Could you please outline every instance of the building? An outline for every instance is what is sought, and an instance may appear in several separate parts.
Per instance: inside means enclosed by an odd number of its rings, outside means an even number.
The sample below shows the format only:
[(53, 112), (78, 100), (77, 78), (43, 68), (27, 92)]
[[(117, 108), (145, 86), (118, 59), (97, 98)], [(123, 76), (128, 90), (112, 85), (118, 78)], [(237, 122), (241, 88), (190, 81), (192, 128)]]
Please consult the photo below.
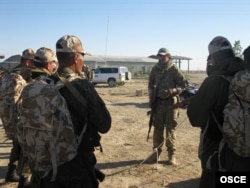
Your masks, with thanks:
[[(128, 67), (128, 69), (133, 75), (136, 74), (148, 74), (151, 70), (154, 65), (158, 62), (157, 57), (154, 55), (147, 57), (123, 56), (110, 56), (94, 55), (88, 56), (90, 55), (86, 55), (84, 58), (85, 64), (86, 64), (92, 68), (100, 67), (113, 66), (124, 66)], [(21, 56), (19, 55), (13, 55), (5, 60), (5, 61), (1, 62), (0, 66), (6, 69), (12, 69), (17, 66), (20, 62)], [(188, 73), (189, 71), (189, 65), (191, 58), (186, 57), (182, 56), (172, 56), (173, 61), (174, 61), (181, 70), (181, 65), (185, 60), (188, 64)]]
[[(129, 71), (133, 74), (137, 73), (142, 74), (148, 74), (151, 70), (154, 65), (158, 62), (157, 58), (158, 57), (154, 55), (147, 57), (142, 57), (122, 56), (108, 56), (94, 55), (90, 56), (86, 55), (85, 58), (85, 64), (86, 64), (92, 68), (100, 67), (113, 66), (124, 66), (128, 67)], [(173, 61), (177, 64), (177, 65), (181, 70), (181, 65), (183, 61), (187, 61), (188, 65), (188, 73), (189, 71), (189, 65), (191, 58), (186, 57), (182, 56), (172, 56)]]

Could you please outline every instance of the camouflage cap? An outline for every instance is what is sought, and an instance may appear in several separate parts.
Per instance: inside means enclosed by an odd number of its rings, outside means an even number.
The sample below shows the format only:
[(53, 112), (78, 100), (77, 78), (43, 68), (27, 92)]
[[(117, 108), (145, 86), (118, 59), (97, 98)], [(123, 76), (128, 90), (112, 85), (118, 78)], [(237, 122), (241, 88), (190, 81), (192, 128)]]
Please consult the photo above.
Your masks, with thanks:
[(32, 50), (34, 49), (28, 48), (26, 49), (22, 52), (22, 56), (21, 57), (25, 59), (28, 59), (33, 60), (34, 58), (35, 52)]
[(62, 37), (57, 41), (56, 46), (56, 52), (66, 52), (81, 53), (89, 55), (91, 55), (85, 51), (84, 50), (81, 40), (77, 37), (72, 35), (66, 35)]
[(157, 56), (160, 55), (170, 55), (170, 53), (168, 49), (164, 48), (160, 48), (157, 54)]
[(215, 37), (209, 44), (208, 47), (209, 55), (213, 54), (219, 51), (230, 49), (232, 50), (232, 48), (231, 44), (228, 39), (225, 39), (227, 38), (220, 36)]
[(52, 61), (56, 62), (58, 61), (56, 55), (54, 51), (50, 49), (45, 47), (40, 47), (42, 48), (39, 48), (36, 52), (34, 59), (37, 62), (43, 62), (41, 63), (50, 62), (54, 62)]

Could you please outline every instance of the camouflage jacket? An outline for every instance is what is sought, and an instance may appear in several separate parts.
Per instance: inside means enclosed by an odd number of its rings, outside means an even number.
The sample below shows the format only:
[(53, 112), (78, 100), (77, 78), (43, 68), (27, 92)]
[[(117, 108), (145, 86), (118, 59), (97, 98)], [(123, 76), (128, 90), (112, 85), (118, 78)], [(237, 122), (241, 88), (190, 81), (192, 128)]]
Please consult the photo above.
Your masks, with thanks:
[[(78, 149), (83, 152), (88, 151), (93, 151), (96, 143), (93, 142), (98, 142), (98, 132), (103, 133), (108, 132), (111, 127), (111, 117), (109, 112), (105, 105), (104, 101), (100, 97), (92, 84), (87, 80), (80, 77), (72, 80), (71, 83), (84, 97), (88, 103), (85, 107), (80, 103), (66, 86), (65, 86), (60, 89), (60, 93), (63, 95), (66, 100), (69, 109), (76, 134), (80, 135), (82, 129), (87, 120), (87, 130), (84, 135), (81, 143)], [(68, 68), (58, 70), (59, 75), (64, 77), (66, 77), (69, 81), (70, 77), (75, 77), (76, 75), (72, 70)]]
[(217, 120), (222, 124), (223, 120), (223, 110), (228, 101), (228, 96), (229, 82), (221, 76), (229, 76), (233, 77), (237, 71), (244, 69), (244, 64), (242, 60), (234, 57), (226, 59), (221, 62), (216, 66), (214, 68), (213, 72), (204, 80), (199, 89), (195, 95), (191, 100), (190, 104), (188, 105), (187, 114), (190, 122), (192, 126), (197, 127), (201, 127), (202, 131), (204, 129), (209, 119), (210, 119), (207, 132), (207, 136), (214, 140), (221, 140), (221, 134), (214, 119), (212, 118), (211, 111), (215, 114)]
[(149, 77), (148, 88), (148, 92), (151, 96), (154, 90), (154, 86), (155, 84), (157, 88), (156, 92), (159, 93), (166, 90), (176, 88), (178, 87), (183, 88), (185, 87), (185, 79), (183, 74), (182, 73), (176, 65), (171, 61), (167, 62), (169, 63), (161, 63), (159, 62), (153, 67)]

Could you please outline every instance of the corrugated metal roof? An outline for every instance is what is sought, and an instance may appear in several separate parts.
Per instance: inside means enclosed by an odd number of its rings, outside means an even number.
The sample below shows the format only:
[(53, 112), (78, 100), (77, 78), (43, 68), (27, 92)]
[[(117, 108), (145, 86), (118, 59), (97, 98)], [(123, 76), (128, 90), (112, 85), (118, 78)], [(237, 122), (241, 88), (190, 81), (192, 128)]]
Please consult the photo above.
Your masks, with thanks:
[[(191, 60), (193, 59), (188, 57), (182, 56), (173, 55), (172, 57), (171, 55), (172, 59), (181, 60)], [(149, 58), (157, 59), (157, 56), (156, 55), (153, 55), (149, 56)]]
[[(157, 62), (157, 57), (156, 55), (152, 55), (148, 57), (144, 57), (128, 56), (107, 56), (97, 55), (87, 56), (87, 55), (84, 57), (85, 61), (102, 62), (135, 62)], [(190, 60), (192, 59), (187, 57), (181, 56), (172, 56), (172, 59), (185, 60)]]
[(126, 56), (107, 56), (97, 55), (87, 56), (87, 55), (84, 57), (85, 61), (102, 62), (108, 62), (106, 61), (112, 62), (110, 61), (115, 62), (156, 62), (156, 60), (148, 57), (142, 57)]

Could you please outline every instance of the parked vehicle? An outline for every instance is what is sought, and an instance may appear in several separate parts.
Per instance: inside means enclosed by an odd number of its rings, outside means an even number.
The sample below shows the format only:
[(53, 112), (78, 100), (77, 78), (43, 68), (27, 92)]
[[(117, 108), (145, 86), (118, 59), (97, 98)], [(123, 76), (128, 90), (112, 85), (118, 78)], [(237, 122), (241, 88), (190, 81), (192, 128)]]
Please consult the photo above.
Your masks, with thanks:
[(108, 87), (113, 87), (117, 85), (118, 84), (123, 85), (126, 83), (124, 82), (129, 82), (131, 79), (131, 72), (128, 71), (127, 67), (101, 67), (93, 69), (94, 73), (94, 77), (92, 81), (93, 84), (104, 84), (106, 83), (110, 86)]

